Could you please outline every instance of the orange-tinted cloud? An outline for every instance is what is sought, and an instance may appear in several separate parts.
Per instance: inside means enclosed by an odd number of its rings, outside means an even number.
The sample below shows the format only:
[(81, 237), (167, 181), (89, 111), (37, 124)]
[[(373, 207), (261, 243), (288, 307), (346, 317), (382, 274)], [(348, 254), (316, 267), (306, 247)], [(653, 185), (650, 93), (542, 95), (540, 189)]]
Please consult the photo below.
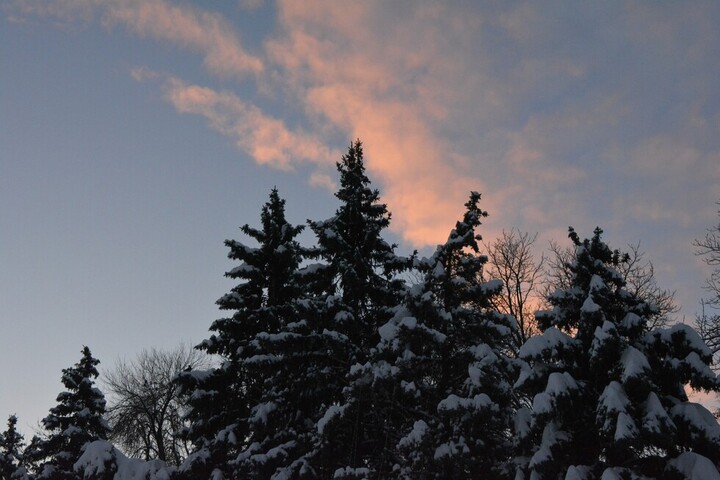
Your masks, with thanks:
[[(341, 3), (330, 0), (278, 1), (276, 27), (267, 33), (264, 51), (249, 53), (240, 42), (240, 33), (220, 13), (162, 0), (131, 1), (59, 0), (18, 3), (20, 11), (63, 17), (97, 15), (108, 25), (120, 25), (139, 35), (171, 43), (200, 53), (210, 73), (224, 77), (256, 79), (256, 91), (279, 103), (304, 130), (289, 127), (237, 94), (180, 83), (166, 85), (167, 97), (180, 112), (199, 114), (260, 163), (287, 170), (297, 161), (328, 165), (309, 180), (312, 185), (330, 186), (328, 173), (340, 155), (324, 146), (341, 134), (346, 142), (358, 137), (364, 141), (369, 174), (376, 180), (393, 215), (392, 227), (411, 243), (419, 246), (441, 242), (460, 214), (469, 189), (483, 192), (483, 206), (491, 215), (482, 231), (488, 240), (504, 227), (564, 235), (568, 224), (590, 232), (596, 224), (623, 230), (627, 242), (638, 241), (640, 221), (657, 224), (685, 218), (687, 228), (713, 221), (715, 193), (695, 187), (720, 182), (718, 163), (720, 117), (715, 113), (717, 66), (704, 60), (720, 38), (711, 7), (636, 6), (619, 9), (609, 4), (575, 5), (563, 15), (530, 2), (496, 5), (391, 3), (376, 1)], [(663, 188), (626, 188), (628, 180)], [(705, 217), (682, 215), (703, 205)], [(683, 203), (664, 192), (683, 192)]]
[(484, 190), (484, 182), (477, 173), (462, 165), (475, 163), (457, 154), (433, 129), (433, 123), (444, 118), (446, 108), (441, 102), (443, 95), (435, 98), (431, 93), (433, 83), (440, 83), (444, 72), (427, 72), (447, 63), (440, 52), (431, 47), (424, 51), (406, 47), (420, 42), (421, 37), (440, 36), (437, 28), (431, 26), (436, 19), (434, 8), (418, 12), (417, 16), (394, 26), (391, 37), (382, 33), (383, 25), (377, 25), (381, 15), (372, 3), (355, 3), (350, 7), (329, 2), (314, 2), (310, 5), (281, 1), (279, 14), (284, 32), (282, 37), (267, 43), (269, 59), (285, 72), (292, 89), (301, 93), (307, 112), (319, 117), (364, 141), (369, 175), (382, 183), (383, 196), (394, 216), (393, 226), (409, 243), (419, 246), (442, 242), (462, 212), (462, 206), (471, 190)]
[(256, 107), (243, 101), (234, 94), (227, 92), (217, 92), (209, 88), (188, 84), (176, 78), (171, 78), (164, 84), (165, 96), (180, 113), (190, 113), (204, 116), (212, 128), (233, 139), (237, 147), (251, 156), (256, 162), (283, 170), (292, 169), (294, 162), (300, 161), (323, 165), (328, 164), (332, 165), (341, 154), (330, 149), (312, 135), (301, 131), (292, 131), (281, 121), (265, 114)]

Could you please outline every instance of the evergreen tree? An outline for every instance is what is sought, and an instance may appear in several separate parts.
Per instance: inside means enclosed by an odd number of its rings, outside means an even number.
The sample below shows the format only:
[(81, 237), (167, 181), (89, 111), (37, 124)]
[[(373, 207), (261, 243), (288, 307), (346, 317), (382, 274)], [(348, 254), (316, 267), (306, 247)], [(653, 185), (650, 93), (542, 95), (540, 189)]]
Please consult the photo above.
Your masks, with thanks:
[(385, 204), (380, 203), (379, 191), (370, 187), (371, 182), (365, 173), (362, 144), (358, 140), (350, 146), (347, 154), (336, 164), (340, 175), (340, 188), (335, 195), (342, 203), (333, 217), (324, 221), (309, 221), (310, 225), (318, 240), (318, 247), (314, 255), (327, 262), (315, 271), (315, 291), (327, 295), (338, 297), (337, 304), (355, 318), (355, 322), (341, 321), (345, 329), (366, 346), (373, 341), (372, 331), (378, 323), (377, 314), (382, 314), (387, 305), (392, 305), (401, 283), (393, 279), (394, 274), (407, 269), (407, 260), (394, 254), (395, 245), (389, 245), (381, 236), (382, 231), (390, 225), (390, 215)]
[(655, 312), (654, 307), (627, 291), (618, 267), (627, 258), (608, 247), (601, 239), (602, 230), (596, 229), (592, 239), (581, 241), (571, 228), (570, 237), (575, 245), (575, 260), (567, 266), (572, 273), (571, 286), (553, 293), (548, 300), (554, 309), (536, 314), (542, 335), (529, 339), (520, 350), (520, 357), (528, 363), (515, 386), (532, 398), (532, 408), (520, 408), (516, 418), (518, 478), (540, 479), (671, 478), (680, 454), (686, 452), (703, 455), (716, 463), (720, 460), (720, 426), (701, 405), (689, 402), (683, 387), (688, 384), (697, 389), (718, 390), (719, 381), (708, 367), (711, 357), (709, 350), (690, 327), (683, 325), (648, 331), (647, 321)]
[(347, 422), (347, 429), (327, 431), (323, 428), (327, 420), (345, 401), (343, 390), (348, 385), (351, 366), (365, 363), (369, 358), (370, 350), (379, 342), (378, 328), (389, 320), (403, 288), (403, 283), (396, 276), (408, 268), (409, 260), (395, 255), (394, 246), (387, 243), (381, 236), (383, 230), (389, 226), (390, 218), (386, 205), (381, 203), (378, 190), (371, 188), (371, 183), (365, 172), (362, 145), (357, 140), (349, 148), (348, 152), (337, 165), (340, 176), (340, 188), (336, 195), (341, 203), (334, 216), (326, 221), (308, 223), (318, 239), (318, 247), (314, 253), (324, 263), (309, 265), (303, 273), (310, 293), (309, 332), (317, 338), (316, 347), (323, 355), (318, 357), (311, 370), (317, 377), (312, 383), (324, 382), (325, 397), (318, 397), (321, 417), (317, 418), (317, 433), (324, 432), (319, 438), (316, 451), (311, 455), (316, 474), (323, 477), (333, 475), (337, 468), (348, 466), (355, 467), (376, 447), (378, 442), (374, 431), (366, 429), (367, 423), (357, 415), (369, 415), (368, 410), (359, 409), (355, 418)]
[[(191, 410), (189, 417), (192, 423), (186, 435), (196, 444), (196, 450), (181, 467), (181, 471), (193, 478), (223, 478), (240, 478), (238, 471), (246, 471), (248, 462), (253, 463), (248, 452), (275, 448), (281, 437), (277, 431), (282, 425), (265, 425), (267, 409), (280, 406), (287, 409), (292, 406), (272, 403), (270, 390), (279, 387), (272, 382), (279, 356), (267, 353), (266, 341), (279, 335), (294, 318), (292, 301), (300, 293), (292, 278), (301, 260), (302, 250), (295, 239), (304, 227), (290, 225), (285, 218), (285, 200), (280, 198), (277, 189), (273, 189), (261, 212), (261, 229), (253, 228), (246, 224), (240, 230), (258, 244), (255, 248), (234, 240), (225, 241), (230, 250), (229, 258), (242, 263), (225, 274), (230, 278), (240, 282), (232, 291), (218, 300), (219, 309), (233, 311), (232, 316), (215, 321), (211, 327), (214, 334), (197, 347), (211, 354), (222, 357), (221, 366), (208, 372), (187, 372), (181, 375), (180, 381), (190, 398)], [(250, 469), (262, 477), (265, 467), (272, 468), (271, 461), (264, 466), (254, 464)]]
[(406, 428), (397, 444), (401, 455), (400, 472), (404, 478), (473, 478), (481, 473), (485, 479), (499, 476), (506, 459), (512, 413), (512, 389), (509, 381), (513, 374), (513, 364), (501, 347), (514, 331), (515, 323), (511, 317), (499, 314), (491, 308), (491, 299), (503, 285), (498, 281), (481, 282), (480, 278), (487, 257), (479, 254), (478, 241), (482, 239), (476, 232), (482, 218), (488, 214), (478, 208), (480, 194), (472, 192), (463, 218), (451, 232), (446, 243), (438, 247), (434, 255), (420, 264), (420, 269), (424, 274), (424, 282), (410, 291), (406, 301), (406, 309), (411, 316), (402, 318), (396, 335), (384, 335), (396, 356), (395, 365), (406, 378), (401, 386), (409, 386), (416, 399), (413, 404), (422, 415), (415, 416), (412, 428)]
[(366, 433), (365, 444), (354, 464), (346, 464), (335, 474), (336, 478), (471, 478), (479, 472), (491, 476), (506, 456), (512, 415), (510, 396), (511, 361), (498, 349), (503, 338), (511, 333), (514, 323), (511, 318), (494, 314), (490, 310), (489, 298), (502, 286), (499, 282), (481, 282), (479, 275), (487, 258), (479, 254), (476, 230), (486, 213), (478, 208), (480, 194), (472, 192), (463, 218), (431, 258), (418, 261), (415, 266), (425, 279), (407, 291), (392, 319), (379, 328), (380, 340), (367, 363), (354, 365), (351, 370), (351, 384), (346, 390), (346, 403), (330, 412), (323, 427), (328, 438), (336, 438), (350, 429), (349, 423), (358, 419)]
[(109, 427), (103, 416), (106, 403), (102, 392), (95, 387), (95, 380), (98, 376), (97, 365), (101, 362), (93, 357), (88, 347), (83, 347), (81, 360), (71, 368), (63, 369), (61, 380), (66, 389), (57, 396), (57, 405), (50, 409), (49, 415), (42, 420), (42, 424), (47, 433), (45, 438), (35, 437), (28, 449), (31, 453), (32, 460), (39, 464), (37, 479), (48, 480), (75, 480), (83, 477), (73, 471), (73, 465), (80, 457), (84, 446), (91, 441), (108, 439)]
[(17, 418), (14, 414), (8, 417), (7, 428), (5, 432), (0, 433), (0, 477), (4, 480), (24, 480), (29, 478), (26, 468), (23, 465), (23, 456), (21, 451), (24, 445), (23, 436), (16, 430)]

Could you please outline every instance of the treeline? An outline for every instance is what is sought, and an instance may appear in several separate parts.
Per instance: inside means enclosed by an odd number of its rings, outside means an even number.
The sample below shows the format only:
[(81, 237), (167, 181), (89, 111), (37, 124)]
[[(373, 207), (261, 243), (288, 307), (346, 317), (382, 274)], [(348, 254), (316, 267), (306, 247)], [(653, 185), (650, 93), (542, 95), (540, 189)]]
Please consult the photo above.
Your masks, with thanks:
[[(229, 315), (211, 324), (211, 335), (196, 348), (221, 360), (214, 368), (184, 370), (161, 384), (167, 404), (183, 418), (169, 434), (190, 446), (185, 454), (154, 455), (149, 447), (129, 451), (123, 435), (112, 436), (103, 395), (95, 385), (97, 361), (86, 347), (78, 364), (62, 371), (65, 390), (42, 423), (45, 431), (25, 445), (12, 416), (0, 440), (0, 469), (4, 479), (439, 479), (720, 479), (720, 424), (705, 407), (689, 401), (684, 387), (719, 392), (720, 380), (712, 370), (713, 352), (693, 329), (680, 323), (667, 327), (663, 314), (672, 310), (672, 295), (649, 283), (627, 284), (637, 257), (609, 248), (599, 228), (586, 240), (570, 229), (571, 251), (559, 256), (556, 290), (545, 294), (546, 309), (530, 316), (527, 289), (539, 267), (527, 260), (524, 277), (497, 268), (503, 261), (481, 253), (479, 228), (486, 213), (479, 207), (480, 195), (471, 191), (462, 217), (430, 258), (400, 256), (382, 237), (391, 217), (364, 171), (362, 144), (355, 142), (337, 165), (340, 176), (339, 206), (332, 219), (307, 222), (318, 242), (310, 248), (296, 240), (304, 228), (287, 223), (284, 202), (274, 188), (261, 212), (261, 227), (240, 227), (254, 245), (225, 241), (237, 266), (225, 274), (238, 284), (217, 303)], [(113, 421), (127, 430), (135, 414)], [(135, 441), (158, 446), (150, 432)], [(144, 372), (126, 369), (116, 382)], [(135, 386), (150, 388), (153, 376)], [(513, 236), (527, 247), (531, 237)], [(653, 280), (646, 270), (639, 278)], [(117, 449), (107, 438), (119, 439)]]

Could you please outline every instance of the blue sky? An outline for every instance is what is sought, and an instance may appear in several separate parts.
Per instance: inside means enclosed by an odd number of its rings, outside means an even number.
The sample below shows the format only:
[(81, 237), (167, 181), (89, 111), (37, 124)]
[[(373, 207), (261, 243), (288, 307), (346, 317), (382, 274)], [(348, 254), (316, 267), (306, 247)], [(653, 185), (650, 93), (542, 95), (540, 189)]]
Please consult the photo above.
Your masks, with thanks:
[(715, 2), (334, 2), (233, 2), (60, 0), (25, 2), (8, 0), (0, 4), (0, 346), (0, 361), (6, 366), (0, 391), (0, 415), (17, 413), (26, 433), (47, 412), (60, 388), (60, 370), (76, 362), (86, 343), (106, 367), (145, 348), (200, 342), (218, 313), (213, 302), (233, 286), (222, 275), (231, 267), (222, 240), (239, 237), (238, 225), (257, 224), (260, 207), (274, 185), (287, 200), (289, 218), (296, 223), (330, 216), (334, 210), (334, 163), (353, 138), (363, 139), (369, 172), (394, 215), (390, 237), (402, 250), (425, 249), (445, 239), (471, 189), (483, 192), (483, 207), (491, 213), (481, 232), (488, 241), (510, 227), (539, 233), (539, 248), (552, 239), (565, 242), (569, 224), (585, 237), (599, 224), (614, 248), (641, 241), (663, 288), (675, 289), (686, 320), (694, 317), (708, 271), (693, 254), (691, 242), (716, 222), (720, 187), (720, 6)]

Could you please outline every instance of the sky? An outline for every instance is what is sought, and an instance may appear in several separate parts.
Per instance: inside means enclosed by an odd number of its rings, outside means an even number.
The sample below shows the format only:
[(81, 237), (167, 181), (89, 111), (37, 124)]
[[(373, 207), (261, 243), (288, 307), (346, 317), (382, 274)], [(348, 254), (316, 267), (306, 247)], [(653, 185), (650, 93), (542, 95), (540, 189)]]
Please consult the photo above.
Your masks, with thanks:
[(585, 238), (599, 225), (613, 249), (640, 242), (661, 287), (677, 291), (681, 320), (693, 322), (709, 270), (695, 254), (691, 242), (717, 223), (720, 186), (720, 2), (336, 1), (42, 0), (0, 0), (0, 322), (0, 415), (16, 414), (28, 438), (62, 389), (60, 371), (78, 361), (86, 344), (106, 369), (146, 348), (200, 343), (213, 320), (222, 316), (214, 302), (234, 285), (222, 275), (233, 267), (222, 241), (241, 238), (240, 224), (258, 225), (260, 208), (275, 185), (286, 202), (290, 222), (329, 218), (337, 206), (335, 164), (353, 139), (362, 139), (368, 174), (393, 215), (387, 239), (397, 243), (399, 253), (426, 252), (446, 239), (472, 189), (482, 193), (481, 207), (490, 213), (480, 232), (488, 242), (510, 227), (538, 234), (538, 255), (552, 239), (566, 246), (568, 225)]

